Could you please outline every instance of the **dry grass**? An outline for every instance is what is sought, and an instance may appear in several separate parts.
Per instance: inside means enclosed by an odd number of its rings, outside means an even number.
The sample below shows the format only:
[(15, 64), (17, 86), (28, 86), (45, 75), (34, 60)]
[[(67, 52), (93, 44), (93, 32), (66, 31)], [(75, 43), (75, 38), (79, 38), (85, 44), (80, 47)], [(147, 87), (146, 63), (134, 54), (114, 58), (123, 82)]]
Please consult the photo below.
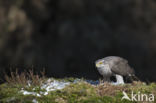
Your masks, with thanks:
[(37, 74), (36, 73), (35, 75), (33, 70), (26, 71), (21, 73), (19, 73), (17, 69), (15, 72), (12, 72), (11, 70), (10, 75), (7, 75), (6, 73), (5, 78), (6, 82), (11, 85), (25, 85), (23, 86), (30, 85), (36, 85), (34, 86), (39, 85), (41, 85), (43, 81), (44, 83), (45, 79), (45, 72), (44, 71), (40, 73), (41, 75), (41, 76)]
[(104, 83), (97, 86), (97, 91), (100, 96), (115, 96), (118, 91), (126, 91), (126, 88), (123, 86), (118, 85), (114, 86), (116, 85), (112, 85), (109, 83)]
[[(85, 80), (82, 79), (76, 83), (72, 83), (61, 90), (52, 91), (48, 93), (48, 95), (43, 96), (42, 94), (41, 97), (29, 95), (23, 95), (21, 96), (21, 87), (19, 89), (19, 86), (10, 86), (10, 85), (6, 83), (2, 85), (0, 85), (0, 103), (2, 102), (3, 103), (32, 103), (33, 99), (35, 98), (38, 102), (39, 103), (136, 103), (134, 100), (134, 102), (126, 100), (122, 101), (121, 102), (122, 95), (123, 97), (122, 91), (125, 91), (130, 97), (133, 90), (136, 94), (139, 92), (144, 94), (148, 94), (153, 93), (155, 96), (156, 90), (156, 84), (154, 83), (152, 83), (148, 85), (143, 82), (138, 81), (140, 82), (134, 81), (134, 82), (130, 84), (120, 85), (113, 85), (109, 83), (102, 83), (102, 82), (98, 85), (92, 85), (85, 81)], [(23, 75), (21, 72), (19, 76), (17, 73), (19, 72), (15, 72), (9, 77), (7, 77), (8, 81), (6, 82), (13, 84), (19, 84), (23, 83), (27, 84), (27, 81), (33, 81), (31, 82), (38, 86), (27, 86), (24, 90), (37, 93), (44, 92), (37, 84), (38, 84), (42, 83), (38, 81), (42, 80), (40, 76), (34, 75), (33, 71), (26, 73), (25, 71)], [(147, 103), (144, 101), (142, 102), (137, 102), (140, 103)], [(19, 77), (23, 78), (25, 79), (19, 79)], [(63, 79), (61, 80), (65, 81), (67, 80)], [(34, 89), (35, 87), (35, 91)]]
[[(135, 92), (139, 91), (143, 91), (145, 92), (150, 91), (151, 88), (155, 88), (153, 87), (156, 85), (154, 84), (153, 83), (154, 86), (151, 85), (153, 84), (150, 84), (148, 85), (144, 82), (138, 81), (134, 81), (130, 84), (122, 85), (112, 85), (109, 83), (100, 83), (100, 85), (97, 85), (95, 88), (97, 89), (97, 93), (101, 96), (109, 96), (113, 97), (115, 96), (120, 92), (124, 91), (128, 93), (130, 93), (132, 91), (137, 91)], [(156, 89), (156, 87), (155, 90), (153, 92), (154, 95), (156, 93), (154, 93)]]

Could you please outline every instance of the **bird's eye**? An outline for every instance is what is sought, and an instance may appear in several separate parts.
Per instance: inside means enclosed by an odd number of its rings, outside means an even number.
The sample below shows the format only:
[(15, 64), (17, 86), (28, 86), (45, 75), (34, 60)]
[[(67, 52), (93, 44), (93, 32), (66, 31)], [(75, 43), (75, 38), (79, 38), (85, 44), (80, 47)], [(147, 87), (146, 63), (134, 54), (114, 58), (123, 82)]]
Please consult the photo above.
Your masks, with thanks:
[(99, 62), (99, 64), (104, 64), (101, 62)]

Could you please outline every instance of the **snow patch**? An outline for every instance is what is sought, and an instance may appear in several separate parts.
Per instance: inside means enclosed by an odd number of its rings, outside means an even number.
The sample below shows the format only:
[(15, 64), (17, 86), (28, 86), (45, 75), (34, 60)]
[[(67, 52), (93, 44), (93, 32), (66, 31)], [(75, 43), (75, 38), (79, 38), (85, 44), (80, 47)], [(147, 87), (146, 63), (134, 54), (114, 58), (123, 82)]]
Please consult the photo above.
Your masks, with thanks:
[[(35, 92), (31, 92), (27, 91), (22, 88), (22, 90), (20, 92), (24, 95), (33, 95), (39, 97), (41, 97), (41, 95), (48, 95), (48, 92), (62, 89), (66, 87), (66, 86), (70, 84), (70, 82), (66, 82), (54, 80), (49, 79), (44, 83), (42, 84), (41, 89), (46, 90), (44, 92), (40, 91), (40, 93)], [(31, 89), (34, 90), (35, 90), (35, 88)]]
[(24, 94), (22, 95), (32, 95), (40, 97), (41, 95), (35, 92), (31, 92), (24, 90), (19, 91)]
[(65, 86), (70, 84), (70, 82), (68, 82), (56, 81), (57, 80), (51, 81), (50, 79), (46, 82), (48, 83), (43, 84), (41, 87), (41, 89), (45, 89), (47, 92), (61, 89), (65, 88)]
[(33, 99), (32, 101), (33, 103), (37, 103), (39, 102), (35, 99)]
[[(43, 95), (49, 95), (47, 94), (51, 91), (60, 90), (66, 87), (66, 86), (71, 84), (72, 83), (77, 83), (81, 81), (81, 79), (76, 79), (72, 82), (59, 81), (51, 79), (49, 79), (44, 83), (42, 84), (40, 88), (42, 89), (40, 90), (46, 90), (44, 91), (40, 91), (39, 93), (35, 92), (30, 92), (26, 90), (25, 90), (22, 88), (20, 92), (24, 95), (33, 95), (39, 97), (41, 97)], [(94, 85), (99, 85), (100, 83), (100, 81), (98, 80), (95, 81), (91, 80), (85, 80), (86, 82), (90, 84), (96, 86)], [(117, 82), (110, 82), (110, 84), (115, 85), (119, 85), (119, 83)], [(28, 86), (32, 86), (31, 85), (29, 80)], [(36, 88), (31, 89), (34, 91), (35, 91)]]

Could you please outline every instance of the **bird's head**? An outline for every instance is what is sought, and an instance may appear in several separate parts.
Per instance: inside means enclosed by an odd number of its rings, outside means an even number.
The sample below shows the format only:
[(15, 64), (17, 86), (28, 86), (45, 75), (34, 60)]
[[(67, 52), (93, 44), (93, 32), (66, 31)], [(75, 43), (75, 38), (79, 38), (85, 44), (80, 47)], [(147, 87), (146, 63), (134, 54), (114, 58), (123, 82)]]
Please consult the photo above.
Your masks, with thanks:
[(99, 59), (101, 60), (97, 60), (95, 63), (96, 67), (99, 68), (104, 67), (108, 67), (109, 66), (107, 62), (105, 60)]

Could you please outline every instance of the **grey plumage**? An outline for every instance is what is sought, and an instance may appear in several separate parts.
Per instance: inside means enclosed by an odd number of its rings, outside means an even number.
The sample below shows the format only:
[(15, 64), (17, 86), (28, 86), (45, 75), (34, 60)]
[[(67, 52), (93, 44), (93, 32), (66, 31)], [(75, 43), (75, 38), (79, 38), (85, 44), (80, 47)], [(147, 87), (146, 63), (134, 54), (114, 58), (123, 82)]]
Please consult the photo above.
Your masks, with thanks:
[[(104, 58), (103, 58), (96, 61), (95, 63), (98, 70), (101, 75), (103, 75), (104, 79), (107, 81), (109, 81), (110, 77), (114, 75), (115, 75), (117, 79), (118, 79), (117, 77), (122, 78), (122, 76), (131, 76), (135, 74), (134, 70), (130, 67), (127, 60), (120, 57), (114, 56), (109, 56)], [(119, 81), (121, 81), (120, 79)]]

